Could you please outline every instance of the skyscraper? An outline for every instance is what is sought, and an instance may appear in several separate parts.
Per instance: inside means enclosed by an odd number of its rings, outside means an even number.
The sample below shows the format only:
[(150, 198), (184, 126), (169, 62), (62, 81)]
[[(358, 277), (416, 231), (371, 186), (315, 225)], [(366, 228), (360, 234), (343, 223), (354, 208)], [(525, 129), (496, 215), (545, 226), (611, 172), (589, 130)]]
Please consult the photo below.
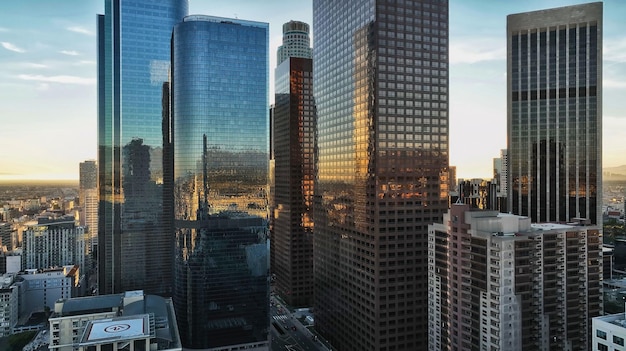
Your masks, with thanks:
[(90, 260), (89, 267), (81, 267), (82, 271), (92, 268), (91, 264), (97, 239), (98, 221), (98, 200), (97, 177), (97, 163), (93, 160), (87, 160), (79, 164), (79, 181), (80, 225), (84, 227), (88, 237), (86, 244), (87, 248), (87, 254), (89, 254)]
[[(309, 47), (308, 58), (296, 56), (308, 54), (305, 49), (289, 47), (292, 43), (284, 38), (293, 34), (284, 34), (282, 50), (291, 56), (284, 59), (275, 70), (275, 105), (273, 111), (273, 142), (275, 182), (271, 232), (272, 258), (271, 271), (275, 278), (276, 291), (290, 306), (311, 306), (313, 293), (313, 223), (312, 219), (313, 201), (313, 187), (315, 175), (314, 143), (315, 123), (315, 106), (313, 96), (313, 73)], [(308, 24), (300, 22), (290, 21), (283, 26), (283, 33), (292, 33), (284, 29), (296, 27), (306, 32), (306, 41), (308, 45)], [(281, 50), (279, 48), (279, 62)]]
[(508, 189), (507, 182), (508, 168), (509, 170), (508, 161), (508, 151), (505, 149), (500, 149), (500, 158), (493, 158), (493, 166), (494, 172), (493, 183), (496, 186), (495, 201), (496, 206), (492, 209), (496, 209), (501, 212), (507, 213), (507, 193)]
[(314, 247), (314, 307), (316, 328), (339, 350), (426, 350), (428, 325), (427, 242), (428, 224), (441, 220), (448, 204), (448, 2), (437, 0), (382, 1), (347, 1), (313, 0), (313, 36), (315, 40), (313, 63), (315, 101), (317, 109), (317, 176), (315, 184), (314, 211), (315, 234)]
[(312, 58), (312, 50), (310, 46), (309, 29), (309, 25), (306, 23), (298, 21), (289, 21), (283, 25), (282, 32), (283, 30), (283, 44), (277, 50), (277, 65), (280, 65), (284, 61), (290, 57), (295, 57)]
[(530, 216), (534, 222), (569, 221), (573, 218), (588, 218), (593, 225), (602, 223), (601, 199), (602, 185), (602, 2), (509, 15), (507, 19), (507, 86), (509, 174), (507, 179), (508, 191), (508, 210), (515, 214)]
[(174, 194), (173, 214), (176, 240), (174, 303), (182, 342), (185, 348), (239, 347), (269, 350), (268, 209), (268, 83), (268, 24), (237, 19), (193, 15), (175, 26), (172, 37), (171, 106), (170, 121), (165, 123), (170, 132), (173, 158), (171, 179), (166, 179)]
[(599, 315), (602, 308), (601, 285), (602, 277), (601, 234), (598, 227), (549, 223), (532, 224), (529, 217), (488, 211), (470, 210), (469, 205), (453, 204), (443, 221), (432, 225), (429, 234), (429, 350), (590, 350), (591, 319)]
[(98, 230), (98, 282), (100, 294), (120, 293), (129, 290), (141, 289), (150, 294), (171, 295), (174, 237), (163, 222), (162, 209), (163, 188), (162, 145), (163, 141), (161, 103), (162, 85), (168, 78), (171, 33), (174, 25), (182, 20), (189, 10), (187, 0), (163, 0), (156, 5), (152, 0), (105, 0), (105, 15), (98, 15), (98, 173), (99, 195)]
[[(97, 166), (95, 160), (87, 160), (79, 164), (79, 201), (81, 209), (80, 222), (80, 226), (90, 226), (93, 233), (97, 232), (97, 197), (93, 198), (93, 191), (97, 191)], [(88, 200), (90, 204), (86, 204)]]

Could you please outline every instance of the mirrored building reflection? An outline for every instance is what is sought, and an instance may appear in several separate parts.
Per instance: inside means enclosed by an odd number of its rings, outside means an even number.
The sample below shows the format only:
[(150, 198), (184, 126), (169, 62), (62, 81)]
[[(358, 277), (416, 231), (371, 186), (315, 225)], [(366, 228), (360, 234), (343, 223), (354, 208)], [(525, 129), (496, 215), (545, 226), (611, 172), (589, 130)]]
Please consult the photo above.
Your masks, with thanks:
[(100, 295), (141, 289), (150, 294), (172, 295), (173, 237), (163, 221), (162, 109), (161, 102), (162, 84), (168, 80), (171, 32), (174, 25), (182, 20), (188, 11), (188, 0), (160, 0), (157, 6), (153, 0), (105, 0), (105, 15), (98, 15), (98, 184), (99, 190), (98, 228), (98, 282)]
[(268, 349), (269, 316), (268, 241), (268, 111), (268, 24), (243, 20), (195, 15), (186, 17), (183, 22), (175, 26), (172, 37), (172, 64), (170, 94), (171, 120), (165, 123), (165, 129), (170, 131), (167, 152), (173, 155), (171, 178), (166, 179), (166, 188), (171, 187), (174, 199), (172, 212), (176, 243), (174, 303), (182, 342), (186, 348), (201, 349), (238, 345), (261, 350)]
[(427, 247), (428, 225), (441, 219), (448, 206), (448, 2), (444, 0), (370, 1), (351, 0), (347, 1), (313, 0), (314, 74), (314, 94), (317, 111), (317, 174), (314, 193), (314, 308), (316, 329), (338, 350), (424, 350), (428, 343), (428, 282)]

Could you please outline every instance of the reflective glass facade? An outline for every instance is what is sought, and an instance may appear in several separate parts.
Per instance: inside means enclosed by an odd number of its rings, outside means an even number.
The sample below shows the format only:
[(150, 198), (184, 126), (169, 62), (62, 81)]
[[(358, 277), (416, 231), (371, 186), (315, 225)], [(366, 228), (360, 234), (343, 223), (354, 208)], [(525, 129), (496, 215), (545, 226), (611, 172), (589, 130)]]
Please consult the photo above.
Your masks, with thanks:
[(267, 349), (269, 328), (268, 233), (268, 181), (269, 137), (268, 124), (268, 24), (263, 23), (207, 16), (187, 16), (185, 21), (175, 26), (172, 39), (171, 106), (171, 142), (174, 161), (172, 179), (165, 180), (172, 183), (174, 199), (173, 209), (176, 243), (174, 303), (182, 342), (186, 348), (212, 348), (240, 344)]
[(317, 329), (339, 350), (419, 350), (427, 348), (428, 316), (428, 225), (441, 220), (448, 203), (448, 2), (437, 0), (410, 1), (354, 0), (347, 1), (313, 0), (314, 74), (314, 95), (317, 108), (317, 176), (315, 185), (314, 208), (315, 237), (314, 242), (314, 307)]
[(509, 154), (508, 193), (508, 207), (515, 214), (530, 216), (534, 222), (570, 221), (574, 218), (587, 218), (593, 224), (602, 223), (601, 199), (602, 129), (601, 123), (602, 61), (602, 2), (512, 15), (508, 16), (508, 150)]
[(172, 290), (173, 236), (163, 221), (163, 163), (162, 107), (161, 102), (162, 84), (168, 80), (171, 35), (173, 26), (182, 20), (189, 10), (187, 0), (105, 0), (105, 15), (98, 15), (98, 168), (99, 199), (98, 248), (98, 281), (100, 294), (120, 293), (129, 290), (142, 289), (149, 294), (170, 295)]
[(275, 290), (289, 306), (311, 307), (313, 294), (313, 194), (315, 174), (314, 144), (315, 130), (315, 103), (313, 97), (313, 83), (312, 60), (307, 58), (291, 57), (282, 62), (275, 70), (275, 102), (273, 120), (273, 144), (275, 167), (275, 180), (271, 233), (272, 259), (271, 271), (275, 279)]

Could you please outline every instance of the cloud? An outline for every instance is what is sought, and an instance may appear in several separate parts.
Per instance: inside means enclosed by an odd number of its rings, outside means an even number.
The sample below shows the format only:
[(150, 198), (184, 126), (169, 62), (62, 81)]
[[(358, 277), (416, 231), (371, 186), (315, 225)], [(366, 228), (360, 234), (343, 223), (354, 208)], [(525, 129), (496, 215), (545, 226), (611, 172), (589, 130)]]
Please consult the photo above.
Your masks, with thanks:
[(603, 79), (603, 87), (606, 88), (622, 89), (626, 89), (626, 81), (621, 81), (609, 79)]
[(95, 35), (93, 32), (83, 27), (77, 26), (73, 26), (71, 27), (70, 27), (65, 28), (69, 31), (92, 36)]
[(450, 54), (449, 56), (451, 64), (471, 64), (479, 62), (489, 61), (506, 60), (506, 43), (502, 43), (502, 40), (488, 39), (471, 39), (469, 40), (462, 40), (450, 42)]
[(1, 46), (10, 51), (21, 53), (24, 53), (25, 51), (25, 50), (20, 48), (13, 44), (8, 42), (0, 42)]
[(22, 65), (28, 68), (33, 68), (38, 69), (47, 68), (48, 66), (44, 64), (35, 63), (31, 63), (27, 62)]
[(9, 32), (9, 29), (8, 28), (0, 27), (0, 32)]
[(603, 51), (603, 59), (606, 61), (622, 62), (626, 62), (626, 38), (608, 38), (604, 40)]
[(76, 56), (80, 55), (77, 51), (69, 50), (61, 50), (63, 51), (58, 51), (61, 53), (65, 55), (72, 56)]
[(45, 91), (49, 90), (49, 83), (39, 83), (36, 88), (36, 90), (41, 91)]
[(38, 75), (26, 74), (17, 75), (19, 79), (30, 81), (36, 81), (42, 83), (57, 83), (64, 84), (87, 85), (94, 85), (96, 82), (95, 78), (86, 78), (74, 76), (64, 75), (50, 76)]
[(81, 60), (77, 62), (76, 61), (75, 65), (96, 65), (96, 61), (88, 60)]

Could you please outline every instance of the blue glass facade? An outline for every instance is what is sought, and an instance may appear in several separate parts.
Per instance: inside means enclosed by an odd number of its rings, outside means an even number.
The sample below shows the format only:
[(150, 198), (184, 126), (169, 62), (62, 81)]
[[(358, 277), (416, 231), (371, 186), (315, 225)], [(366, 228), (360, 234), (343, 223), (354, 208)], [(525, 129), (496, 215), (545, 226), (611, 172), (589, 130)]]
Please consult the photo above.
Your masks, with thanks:
[(100, 294), (118, 293), (129, 290), (141, 289), (150, 294), (170, 295), (172, 287), (173, 237), (163, 221), (163, 147), (161, 98), (163, 82), (167, 81), (170, 55), (170, 40), (173, 26), (184, 18), (188, 11), (188, 0), (168, 0), (156, 2), (149, 0), (105, 0), (105, 14), (98, 16), (98, 163), (99, 170), (98, 281)]
[(267, 349), (269, 325), (268, 235), (267, 206), (269, 145), (268, 84), (268, 24), (207, 16), (187, 16), (185, 21), (175, 26), (172, 38), (171, 113), (173, 165), (172, 185), (174, 197), (174, 221), (176, 237), (175, 278), (174, 302), (183, 346), (189, 348), (210, 348), (241, 344)]

